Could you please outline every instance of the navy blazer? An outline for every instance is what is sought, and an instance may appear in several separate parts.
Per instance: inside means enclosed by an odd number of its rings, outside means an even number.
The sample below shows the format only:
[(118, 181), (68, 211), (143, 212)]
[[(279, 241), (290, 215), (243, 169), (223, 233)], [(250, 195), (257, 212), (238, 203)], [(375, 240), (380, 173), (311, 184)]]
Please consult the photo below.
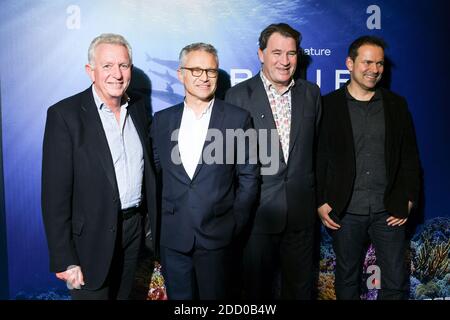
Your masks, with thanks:
[[(345, 86), (323, 97), (323, 105), (324, 109), (320, 132), (317, 161), (317, 190), (318, 206), (328, 203), (340, 215), (346, 208), (353, 192), (353, 185), (356, 174), (356, 165), (353, 134), (345, 90)], [(385, 152), (386, 174), (388, 183), (384, 195), (384, 204), (386, 209), (390, 214), (400, 218), (408, 217), (408, 200), (417, 203), (419, 197), (420, 183), (420, 165), (413, 123), (405, 99), (386, 89), (380, 88), (382, 96), (385, 119)]]
[[(172, 142), (171, 137), (173, 132), (180, 128), (184, 104), (182, 103), (156, 113), (151, 131), (156, 171), (161, 174), (162, 182), (161, 221), (161, 230), (160, 245), (183, 252), (187, 252), (193, 248), (194, 240), (202, 247), (206, 249), (215, 249), (227, 246), (247, 222), (258, 191), (258, 165), (250, 160), (248, 144), (246, 148), (245, 163), (241, 164), (207, 164), (202, 161), (197, 167), (192, 180), (186, 173), (182, 164), (174, 163), (171, 158), (172, 152), (179, 152), (177, 146), (177, 135)], [(223, 135), (224, 139), (223, 148), (226, 144), (226, 129), (247, 129), (251, 128), (250, 116), (248, 112), (219, 100), (215, 99), (208, 129), (218, 129)], [(206, 141), (203, 150), (212, 142)]]
[[(121, 208), (120, 200), (113, 162), (106, 137), (94, 99), (91, 87), (84, 91), (59, 102), (48, 109), (43, 145), (42, 180), (42, 211), (50, 255), (50, 271), (55, 272), (63, 272), (70, 265), (80, 265), (84, 276), (85, 286), (88, 290), (99, 289), (109, 272), (118, 233), (118, 215)], [(153, 237), (156, 238), (156, 191), (155, 176), (149, 141), (150, 120), (145, 97), (131, 94), (128, 109), (142, 144), (144, 159), (143, 204), (149, 215)]]
[[(314, 173), (316, 136), (321, 113), (321, 96), (319, 86), (298, 78), (291, 90), (291, 125), (288, 163), (285, 162), (278, 137), (277, 145), (272, 146), (268, 140), (269, 152), (277, 147), (279, 156), (279, 167), (276, 173), (269, 175), (262, 175), (261, 193), (258, 200), (254, 224), (252, 232), (262, 234), (280, 233), (288, 228), (298, 230), (311, 227), (315, 222), (316, 218), (315, 195), (315, 177)], [(229, 89), (226, 95), (226, 101), (248, 110), (251, 114), (255, 129), (267, 129), (276, 131), (276, 127), (269, 101), (259, 72), (256, 76)]]

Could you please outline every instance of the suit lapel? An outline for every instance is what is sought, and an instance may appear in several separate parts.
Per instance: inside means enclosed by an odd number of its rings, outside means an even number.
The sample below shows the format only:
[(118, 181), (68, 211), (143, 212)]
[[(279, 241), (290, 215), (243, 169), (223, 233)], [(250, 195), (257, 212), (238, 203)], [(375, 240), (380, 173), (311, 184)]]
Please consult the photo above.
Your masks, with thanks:
[(255, 115), (254, 119), (256, 128), (259, 129), (261, 128), (266, 129), (276, 129), (276, 125), (274, 119), (272, 111), (263, 83), (258, 73), (251, 95), (250, 101), (252, 101), (251, 108), (252, 108), (251, 113)]
[(271, 130), (275, 130), (277, 136), (279, 159), (282, 161), (279, 163), (284, 163), (284, 158), (281, 144), (270, 104), (261, 78), (259, 73), (254, 77), (254, 81), (250, 101), (252, 101), (250, 108), (252, 109), (250, 111), (253, 116), (253, 118), (255, 129), (267, 129), (269, 130), (267, 138), (267, 146), (270, 146), (270, 138)]
[[(168, 141), (170, 141), (168, 153), (169, 151), (170, 155), (173, 149), (177, 153), (180, 160), (181, 161), (181, 157), (180, 155), (178, 142), (179, 132), (180, 127), (183, 113), (184, 103), (180, 103), (174, 108), (169, 121), (167, 130)], [(182, 164), (182, 163), (178, 164), (173, 164), (173, 167), (177, 175), (181, 179), (186, 183), (190, 183), (190, 179)], [(172, 137), (175, 139), (171, 139), (174, 132), (177, 132), (175, 137)]]
[(304, 113), (304, 105), (305, 104), (301, 103), (306, 101), (305, 92), (305, 86), (302, 86), (299, 80), (292, 89), (291, 94), (291, 122), (289, 144), (289, 154), (291, 154), (294, 145), (299, 135), (300, 129), (302, 125)]
[(119, 195), (116, 177), (112, 158), (105, 133), (101, 121), (93, 96), (91, 87), (86, 92), (82, 100), (81, 112), (82, 120), (85, 124), (85, 128), (88, 128), (88, 132), (92, 133), (87, 135), (87, 138), (94, 147), (94, 153), (96, 154), (100, 164), (104, 171), (107, 178), (111, 185), (115, 194)]
[[(219, 100), (215, 99), (213, 106), (209, 124), (208, 128), (208, 132), (204, 143), (200, 157), (200, 162), (197, 166), (193, 176), (192, 181), (195, 179), (204, 165), (203, 153), (206, 147), (211, 143), (212, 143), (211, 138), (209, 135), (210, 129), (222, 129), (224, 114), (224, 106)], [(225, 131), (220, 130), (223, 132)]]
[[(385, 157), (386, 169), (391, 167), (389, 164), (390, 162), (393, 138), (393, 123), (395, 123), (395, 118), (394, 120), (395, 115), (393, 111), (396, 109), (391, 105), (392, 101), (387, 95), (385, 91), (380, 88), (382, 96), (382, 100), (384, 112), (385, 120)], [(387, 175), (390, 175), (389, 171)]]
[(352, 159), (356, 159), (354, 148), (354, 142), (353, 133), (350, 114), (348, 107), (347, 99), (346, 94), (346, 86), (342, 86), (340, 93), (337, 97), (338, 101), (337, 100), (337, 105), (339, 109), (337, 113), (337, 117), (343, 117), (340, 119), (336, 119), (336, 122), (340, 124), (344, 138), (351, 150), (352, 155)]

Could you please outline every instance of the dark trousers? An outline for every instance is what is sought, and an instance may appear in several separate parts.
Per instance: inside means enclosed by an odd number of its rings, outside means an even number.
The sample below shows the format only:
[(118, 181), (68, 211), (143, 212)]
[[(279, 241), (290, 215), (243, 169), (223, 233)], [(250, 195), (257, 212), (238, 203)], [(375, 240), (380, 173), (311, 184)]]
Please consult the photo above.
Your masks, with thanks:
[(313, 271), (314, 229), (305, 229), (305, 230), (285, 232), (281, 234), (251, 234), (244, 248), (243, 261), (243, 270), (244, 298), (255, 300), (268, 300), (274, 298), (274, 288), (276, 271), (281, 267), (281, 299), (287, 299), (310, 300), (312, 297)]
[(397, 300), (406, 298), (408, 289), (408, 274), (405, 261), (406, 247), (405, 226), (388, 226), (386, 220), (390, 215), (386, 212), (368, 214), (367, 215), (345, 214), (340, 222), (341, 228), (331, 232), (336, 259), (335, 287), (337, 299), (348, 300), (360, 300), (363, 264), (369, 239), (373, 242), (376, 254), (376, 261), (381, 273), (381, 288), (378, 293), (378, 300)]
[(107, 277), (102, 287), (96, 290), (87, 290), (83, 289), (77, 290), (76, 289), (70, 290), (71, 296), (73, 300), (127, 300), (131, 292), (133, 286), (136, 268), (139, 255), (143, 242), (144, 231), (143, 218), (141, 214), (137, 214), (132, 217), (119, 223), (118, 234), (119, 235), (116, 241), (116, 247), (110, 269)]
[(204, 300), (220, 300), (230, 298), (229, 294), (230, 274), (230, 251), (228, 247), (212, 250), (206, 249), (196, 246), (188, 253), (180, 252), (167, 247), (161, 246), (160, 253), (162, 270), (169, 300), (193, 300), (197, 299)]

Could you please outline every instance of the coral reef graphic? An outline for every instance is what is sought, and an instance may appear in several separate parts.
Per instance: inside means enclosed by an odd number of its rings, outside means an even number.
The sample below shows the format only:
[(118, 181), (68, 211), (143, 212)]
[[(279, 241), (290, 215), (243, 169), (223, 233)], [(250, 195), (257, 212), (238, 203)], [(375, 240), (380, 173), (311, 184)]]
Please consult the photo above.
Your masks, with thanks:
[(416, 233), (411, 242), (411, 299), (436, 299), (450, 297), (450, 218), (444, 217), (438, 217), (428, 221), (422, 226), (422, 230)]
[(318, 290), (318, 300), (335, 300), (336, 298), (334, 287), (334, 282), (335, 278), (334, 274), (335, 264), (335, 256), (334, 252), (332, 248), (332, 240), (326, 229), (322, 226), (321, 238), (320, 255), (319, 271)]
[(162, 275), (161, 269), (161, 265), (157, 262), (155, 262), (154, 265), (154, 270), (151, 279), (148, 294), (147, 300), (168, 300), (166, 289), (164, 283), (164, 279)]
[[(438, 217), (429, 220), (417, 231), (410, 243), (409, 256), (405, 259), (411, 263), (410, 288), (410, 299), (416, 300), (431, 299), (449, 299), (450, 295), (450, 217)], [(144, 255), (139, 261), (136, 273), (136, 279), (131, 298), (137, 300), (167, 300), (167, 295), (161, 270), (161, 266), (152, 256)], [(334, 272), (336, 264), (331, 237), (323, 226), (321, 233), (320, 262), (319, 266), (318, 295), (318, 300), (332, 300), (336, 299), (334, 287)], [(71, 297), (63, 285), (61, 288), (55, 288), (29, 293), (21, 290), (13, 299), (20, 300), (67, 300)], [(371, 274), (366, 272), (368, 267), (376, 264), (376, 257), (375, 250), (371, 244), (367, 252), (363, 267), (361, 300), (374, 300), (377, 296), (377, 289), (368, 289), (366, 283)]]
[[(320, 268), (318, 284), (318, 300), (335, 300), (336, 298), (334, 287), (335, 278), (334, 273), (336, 265), (336, 261), (335, 254), (332, 247), (332, 239), (324, 227), (322, 226), (321, 236), (320, 257)], [(366, 300), (375, 300), (377, 296), (377, 289), (368, 289), (366, 285), (367, 280), (370, 275), (366, 273), (367, 268), (372, 265), (376, 265), (376, 259), (374, 246), (370, 245), (367, 251), (363, 267), (362, 282), (360, 287), (364, 290), (361, 294), (361, 299)]]
[[(361, 299), (366, 300), (376, 300), (377, 298), (377, 289), (369, 289), (367, 283), (368, 279), (371, 275), (372, 274), (368, 272), (368, 267), (376, 265), (376, 259), (375, 248), (371, 245), (370, 245), (367, 251), (365, 259), (363, 266), (363, 272), (361, 281), (362, 281), (361, 285), (362, 291), (361, 295)], [(378, 281), (380, 281), (376, 279), (372, 279), (372, 286), (374, 286), (378, 284), (373, 282)]]
[(66, 288), (50, 288), (52, 289), (48, 290), (37, 291), (33, 293), (28, 293), (24, 291), (22, 291), (18, 292), (14, 298), (14, 300), (69, 300), (71, 299), (68, 291)]

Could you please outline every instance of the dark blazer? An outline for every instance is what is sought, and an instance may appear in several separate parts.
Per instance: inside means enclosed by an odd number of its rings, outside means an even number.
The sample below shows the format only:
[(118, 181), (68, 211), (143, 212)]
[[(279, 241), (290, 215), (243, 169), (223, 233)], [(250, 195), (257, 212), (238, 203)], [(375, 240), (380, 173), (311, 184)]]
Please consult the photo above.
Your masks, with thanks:
[[(269, 151), (273, 148), (278, 148), (279, 156), (279, 169), (274, 175), (262, 175), (262, 184), (252, 232), (257, 233), (278, 233), (284, 230), (287, 226), (293, 230), (308, 228), (314, 223), (316, 217), (314, 160), (316, 137), (321, 111), (321, 100), (319, 87), (302, 79), (297, 79), (291, 93), (292, 110), (291, 115), (291, 129), (288, 164), (285, 163), (279, 138), (276, 146), (270, 146), (270, 141), (267, 142)], [(251, 114), (255, 129), (272, 129), (276, 131), (276, 127), (266, 92), (259, 74), (229, 89), (226, 95), (226, 101), (248, 110)]]
[[(342, 214), (351, 198), (356, 171), (353, 134), (344, 86), (337, 90), (323, 97), (323, 113), (319, 141), (317, 163), (317, 189), (318, 207), (327, 202), (337, 214)], [(381, 88), (385, 118), (385, 155), (387, 180), (388, 182), (384, 196), (385, 209), (391, 214), (400, 218), (408, 217), (408, 200), (416, 203), (419, 195), (420, 181), (420, 167), (415, 135), (411, 118), (405, 99), (385, 89)]]
[[(80, 265), (84, 276), (85, 288), (91, 290), (97, 289), (102, 285), (109, 270), (118, 233), (118, 214), (121, 208), (117, 183), (111, 154), (92, 92), (92, 87), (84, 91), (59, 102), (48, 109), (43, 146), (42, 183), (42, 212), (48, 242), (50, 258), (50, 271), (55, 272), (63, 272), (70, 265)], [(150, 121), (144, 97), (130, 95), (128, 110), (142, 142), (144, 157), (144, 200), (152, 226), (153, 237), (155, 238), (156, 213), (155, 178), (150, 151), (149, 138)]]
[[(247, 221), (257, 194), (258, 182), (258, 164), (249, 162), (248, 147), (246, 153), (246, 160), (244, 164), (207, 164), (203, 162), (197, 166), (192, 181), (185, 171), (183, 165), (174, 163), (171, 158), (172, 151), (178, 152), (178, 136), (171, 142), (171, 134), (180, 128), (184, 104), (182, 103), (156, 113), (151, 131), (156, 167), (162, 178), (161, 232), (160, 245), (183, 252), (187, 252), (193, 248), (194, 240), (205, 249), (215, 249), (227, 246), (235, 235), (240, 231)], [(225, 129), (247, 129), (251, 128), (250, 116), (247, 112), (215, 98), (210, 120), (209, 127), (220, 130), (224, 137), (224, 147), (226, 144)], [(204, 149), (212, 142), (205, 142)]]

